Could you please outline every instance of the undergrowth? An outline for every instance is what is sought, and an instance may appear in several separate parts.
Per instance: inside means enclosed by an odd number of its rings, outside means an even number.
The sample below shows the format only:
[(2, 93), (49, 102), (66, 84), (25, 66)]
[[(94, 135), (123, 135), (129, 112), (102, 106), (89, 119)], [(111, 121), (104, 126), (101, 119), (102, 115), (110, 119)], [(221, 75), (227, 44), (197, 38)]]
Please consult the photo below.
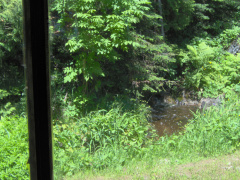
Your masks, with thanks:
[(110, 109), (109, 111), (101, 110), (89, 113), (87, 116), (80, 118), (74, 119), (67, 124), (59, 122), (58, 121), (54, 127), (55, 152), (55, 161), (56, 175), (59, 176), (66, 174), (71, 175), (76, 171), (90, 169), (103, 169), (110, 166), (113, 166), (120, 169), (125, 163), (138, 156), (140, 156), (144, 148), (146, 148), (150, 141), (147, 137), (151, 128), (150, 124), (146, 121), (147, 107), (143, 105), (138, 106), (135, 110), (123, 111), (124, 107), (119, 104), (118, 105), (114, 104), (114, 108)]
[(27, 166), (28, 156), (28, 137), (27, 122), (26, 118), (17, 116), (11, 116), (9, 117), (3, 117), (0, 121), (0, 175), (0, 179), (2, 180), (21, 179), (28, 179), (28, 170)]
[[(54, 120), (54, 171), (56, 179), (60, 179), (66, 176), (72, 176), (79, 172), (86, 173), (93, 172), (97, 172), (110, 168), (118, 172), (122, 171), (125, 167), (138, 162), (149, 164), (157, 160), (167, 162), (171, 164), (180, 164), (200, 159), (207, 158), (233, 152), (239, 148), (240, 130), (240, 113), (239, 94), (231, 90), (227, 93), (220, 106), (213, 106), (200, 112), (199, 110), (194, 114), (194, 118), (184, 127), (181, 133), (169, 136), (167, 135), (156, 138), (154, 131), (151, 131), (152, 128), (147, 121), (148, 107), (143, 104), (139, 104), (128, 110), (124, 108), (121, 103), (116, 103), (108, 110), (99, 110), (78, 118), (72, 118), (67, 123), (60, 120)], [(1, 170), (0, 179), (15, 179), (19, 177), (22, 179), (28, 179), (28, 171), (27, 166), (28, 150), (26, 118), (16, 116), (3, 117), (0, 122), (0, 141), (1, 145), (0, 166)]]
[[(154, 139), (149, 140), (146, 135), (145, 137), (147, 142), (145, 146), (138, 146), (131, 145), (130, 147), (116, 146), (116, 143), (108, 147), (106, 146), (101, 148), (93, 154), (92, 164), (88, 167), (87, 173), (89, 172), (102, 173), (99, 170), (106, 168), (113, 169), (117, 172), (121, 172), (126, 167), (135, 162), (135, 164), (147, 162), (148, 166), (152, 162), (156, 162), (156, 160), (167, 162), (174, 165), (194, 161), (201, 159), (219, 156), (220, 155), (234, 152), (235, 150), (239, 148), (240, 130), (240, 106), (238, 98), (238, 94), (230, 90), (225, 96), (220, 106), (213, 106), (200, 112), (199, 110), (194, 114), (194, 118), (184, 127), (182, 132), (178, 134), (174, 134), (170, 136), (166, 135), (159, 138), (158, 140)], [(85, 174), (86, 172), (81, 168), (77, 170)], [(102, 158), (103, 162), (98, 160)], [(98, 165), (103, 165), (102, 167)]]
[(191, 159), (195, 156), (196, 157), (207, 157), (219, 155), (223, 153), (229, 153), (234, 151), (239, 147), (240, 133), (240, 109), (239, 96), (234, 92), (229, 91), (225, 96), (227, 98), (222, 100), (222, 104), (219, 106), (213, 106), (209, 108), (202, 111), (203, 112), (198, 111), (194, 114), (194, 118), (185, 126), (182, 132), (177, 135), (175, 134), (168, 136), (159, 137), (161, 138), (154, 144), (152, 152), (156, 152), (156, 155), (163, 158), (169, 158), (175, 161), (184, 161), (187, 159)]

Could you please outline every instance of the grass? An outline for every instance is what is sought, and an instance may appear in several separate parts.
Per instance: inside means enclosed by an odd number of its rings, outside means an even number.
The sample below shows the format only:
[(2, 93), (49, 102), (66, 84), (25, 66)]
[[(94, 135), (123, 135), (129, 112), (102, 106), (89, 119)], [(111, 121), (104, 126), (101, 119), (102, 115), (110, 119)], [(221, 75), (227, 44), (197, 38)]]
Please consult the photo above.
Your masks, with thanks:
[[(238, 179), (239, 164), (240, 130), (240, 104), (238, 94), (231, 92), (225, 95), (226, 99), (220, 107), (214, 107), (202, 112), (197, 112), (192, 120), (186, 125), (181, 133), (170, 136), (166, 135), (157, 139), (150, 130), (146, 115), (148, 109), (145, 105), (135, 104), (133, 109), (124, 109), (119, 103), (109, 110), (100, 110), (78, 118), (71, 119), (66, 123), (55, 120), (54, 129), (54, 169), (55, 179), (135, 179), (219, 179), (220, 175), (222, 179)], [(28, 178), (28, 171), (26, 163), (28, 158), (27, 149), (27, 136), (26, 119), (18, 116), (10, 116), (0, 121), (0, 135), (1, 147), (0, 166), (1, 170), (0, 177), (4, 179), (17, 177)]]
[(28, 179), (28, 170), (27, 166), (28, 156), (28, 140), (27, 131), (28, 133), (27, 125), (27, 121), (25, 117), (14, 116), (10, 116), (10, 117), (7, 116), (2, 118), (0, 121), (0, 172), (0, 178), (1, 180), (10, 179), (8, 180), (15, 179)]
[(126, 163), (131, 161), (131, 159), (141, 156), (147, 148), (144, 148), (150, 141), (146, 138), (149, 130), (151, 128), (145, 117), (147, 108), (143, 105), (135, 106), (135, 110), (125, 110), (119, 105), (116, 106), (108, 111), (104, 110), (95, 111), (90, 113), (85, 117), (73, 119), (73, 121), (68, 123), (56, 122), (54, 128), (55, 152), (55, 168), (58, 170), (54, 173), (57, 179), (65, 174), (72, 175), (81, 169), (81, 170), (96, 169), (103, 169), (110, 167), (121, 168)]
[[(240, 131), (240, 106), (237, 94), (230, 92), (226, 96), (226, 101), (223, 100), (223, 102), (221, 106), (211, 108), (202, 112), (196, 112), (194, 117), (185, 127), (182, 133), (169, 136), (165, 136), (161, 137), (157, 140), (150, 141), (144, 146), (135, 149), (135, 151), (127, 146), (127, 150), (126, 152), (122, 146), (118, 146), (115, 150), (115, 154), (110, 157), (119, 161), (123, 155), (125, 159), (124, 163), (115, 163), (109, 159), (109, 165), (102, 168), (91, 168), (82, 170), (77, 176), (70, 175), (68, 179), (152, 179), (218, 179), (220, 176), (226, 179), (236, 179), (239, 168), (238, 161), (227, 162), (227, 159), (223, 157), (219, 158), (220, 156), (232, 153), (239, 149)], [(112, 149), (108, 147), (107, 151), (103, 151), (99, 154), (108, 156), (108, 153), (111, 153)]]
[(240, 167), (240, 151), (237, 151), (232, 154), (224, 155), (213, 158), (207, 158), (200, 160), (195, 160), (194, 162), (190, 162), (182, 164), (172, 164), (166, 159), (155, 159), (154, 163), (150, 164), (148, 161), (144, 161), (134, 162), (122, 168), (122, 170), (117, 171), (114, 169), (109, 168), (101, 171), (95, 171), (95, 170), (84, 172), (79, 173), (71, 177), (65, 177), (64, 180), (78, 180), (82, 179), (91, 180), (102, 180), (106, 179), (119, 180), (125, 179), (126, 180), (134, 179), (138, 180), (153, 179), (200, 179), (223, 179), (230, 180), (239, 179)]
[(240, 167), (240, 151), (237, 151), (232, 154), (224, 155), (213, 158), (205, 158), (201, 160), (194, 159), (195, 161), (182, 164), (172, 164), (166, 159), (162, 159), (156, 158), (154, 163), (150, 164), (148, 161), (144, 161), (134, 162), (122, 168), (122, 170), (117, 171), (114, 169), (109, 168), (101, 171), (95, 171), (95, 170), (84, 172), (79, 173), (71, 177), (65, 177), (64, 180), (78, 180), (82, 179), (91, 180), (99, 180), (110, 179), (114, 180), (117, 179), (121, 180), (123, 179), (127, 180), (134, 179), (180, 179), (239, 179)]

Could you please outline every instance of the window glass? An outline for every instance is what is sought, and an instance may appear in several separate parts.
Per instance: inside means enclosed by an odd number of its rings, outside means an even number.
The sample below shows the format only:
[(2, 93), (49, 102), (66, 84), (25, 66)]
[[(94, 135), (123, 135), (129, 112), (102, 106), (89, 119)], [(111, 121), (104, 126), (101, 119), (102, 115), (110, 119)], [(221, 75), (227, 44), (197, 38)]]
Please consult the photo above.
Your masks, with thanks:
[(236, 0), (230, 1), (217, 0), (211, 1), (189, 0), (51, 0), (49, 14), (50, 42), (52, 110), (54, 150), (54, 171), (55, 179), (85, 179), (89, 176), (93, 179), (133, 179), (150, 178), (175, 179), (181, 175), (175, 173), (172, 169), (182, 163), (193, 162), (206, 158), (234, 151), (239, 148), (239, 116), (240, 68), (239, 44), (240, 26), (240, 2)]
[(28, 149), (28, 129), (26, 115), (26, 100), (24, 76), (23, 49), (23, 27), (22, 4), (22, 0), (0, 0), (0, 145), (0, 179), (29, 179)]

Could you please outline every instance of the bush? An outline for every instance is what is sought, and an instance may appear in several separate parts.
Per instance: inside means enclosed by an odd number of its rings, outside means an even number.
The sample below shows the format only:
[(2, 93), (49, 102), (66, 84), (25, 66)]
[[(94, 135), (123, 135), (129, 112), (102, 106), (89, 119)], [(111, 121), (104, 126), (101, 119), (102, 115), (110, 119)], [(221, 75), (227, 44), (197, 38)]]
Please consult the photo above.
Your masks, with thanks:
[(78, 119), (71, 123), (65, 124), (58, 122), (54, 127), (55, 153), (55, 161), (56, 175), (59, 176), (59, 173), (70, 175), (74, 173), (74, 171), (85, 169), (94, 168), (100, 169), (111, 166), (122, 166), (127, 161), (141, 154), (141, 152), (147, 142), (147, 136), (150, 129), (150, 126), (146, 119), (147, 108), (143, 105), (141, 105), (134, 111), (123, 111), (120, 105), (108, 111), (104, 110), (95, 111), (90, 113), (86, 116)]
[(215, 97), (219, 94), (227, 91), (232, 84), (237, 84), (240, 79), (239, 73), (240, 67), (239, 65), (240, 61), (240, 55), (235, 56), (231, 54), (226, 51), (234, 40), (235, 42), (240, 32), (240, 28), (234, 27), (235, 28), (225, 30), (224, 32), (217, 37), (213, 38), (199, 39), (195, 39), (191, 45), (187, 45), (188, 53), (181, 52), (179, 55), (181, 62), (182, 67), (185, 67), (183, 74), (185, 74), (185, 88), (193, 88), (198, 91), (202, 89), (204, 97), (210, 96)]
[(4, 179), (8, 180), (13, 179), (29, 179), (29, 172), (27, 168), (28, 152), (28, 135), (27, 122), (26, 118), (17, 116), (10, 116), (8, 117), (3, 117), (0, 121), (0, 145), (1, 143), (0, 150), (0, 179), (4, 180)]
[[(221, 106), (213, 106), (209, 109), (198, 111), (194, 114), (194, 118), (185, 126), (183, 132), (180, 132), (178, 135), (174, 134), (170, 136), (165, 136), (161, 137), (157, 143), (152, 151), (159, 155), (157, 157), (170, 158), (174, 159), (174, 161), (183, 159), (184, 160), (195, 157), (195, 158), (199, 158), (214, 156), (221, 154), (229, 153), (235, 150), (240, 147), (240, 106), (239, 95), (232, 91), (228, 91), (228, 92), (225, 96), (227, 100), (223, 100)], [(153, 157), (153, 154), (149, 155)]]

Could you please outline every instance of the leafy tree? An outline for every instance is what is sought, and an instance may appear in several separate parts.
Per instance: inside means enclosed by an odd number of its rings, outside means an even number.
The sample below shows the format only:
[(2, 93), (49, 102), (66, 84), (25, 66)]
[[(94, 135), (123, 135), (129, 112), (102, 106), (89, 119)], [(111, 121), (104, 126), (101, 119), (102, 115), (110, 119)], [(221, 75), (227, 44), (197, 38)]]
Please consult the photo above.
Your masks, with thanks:
[(22, 53), (22, 31), (23, 33), (22, 26), (22, 1), (18, 0), (0, 0), (0, 92), (4, 92), (2, 97), (0, 97), (0, 108), (4, 108), (0, 110), (1, 111), (6, 111), (5, 108), (10, 106), (10, 101), (12, 102), (18, 99), (20, 94), (23, 90), (23, 67), (21, 66), (23, 58)]
[(240, 27), (236, 27), (234, 28), (225, 30), (224, 32), (212, 39), (202, 39), (198, 41), (191, 45), (187, 45), (188, 53), (182, 52), (180, 53), (182, 66), (185, 66), (184, 70), (185, 78), (185, 84), (187, 88), (194, 88), (199, 91), (201, 89), (205, 91), (203, 95), (208, 96), (218, 96), (218, 94), (227, 91), (230, 87), (234, 86), (239, 83), (240, 77), (237, 72), (238, 72), (240, 67), (238, 66), (240, 58), (238, 54), (234, 55), (227, 52), (228, 47), (232, 44), (230, 43), (237, 40), (240, 33)]
[[(19, 0), (0, 0), (0, 54), (1, 60), (4, 56), (4, 59), (7, 59), (15, 64), (17, 60), (18, 61), (22, 60), (22, 35), (23, 31), (22, 22), (22, 2)], [(3, 63), (2, 61), (1, 64)]]
[(209, 0), (205, 1), (201, 0), (196, 0), (196, 2), (194, 6), (195, 11), (194, 15), (194, 19), (196, 27), (196, 28), (205, 30), (206, 32), (211, 34), (212, 35), (217, 35), (221, 33), (224, 29), (230, 28), (238, 23), (239, 15), (240, 15), (238, 11), (239, 11), (240, 3), (239, 1), (234, 1), (226, 0), (228, 1), (218, 0)]
[[(74, 82), (80, 86), (78, 97), (82, 96), (91, 91), (97, 91), (102, 87), (101, 77), (108, 76), (105, 80), (105, 85), (112, 87), (120, 81), (111, 78), (115, 76), (118, 71), (117, 75), (130, 76), (121, 80), (131, 83), (137, 82), (136, 84), (144, 82), (144, 89), (156, 92), (156, 86), (159, 90), (159, 81), (163, 80), (160, 71), (167, 71), (165, 67), (167, 63), (164, 63), (164, 56), (159, 55), (163, 52), (166, 53), (168, 48), (163, 41), (162, 37), (157, 33), (161, 32), (161, 23), (159, 19), (163, 18), (155, 13), (150, 1), (144, 0), (103, 1), (95, 0), (90, 0), (70, 1), (55, 1), (54, 9), (58, 12), (60, 17), (59, 22), (61, 25), (61, 31), (65, 33), (69, 39), (66, 45), (74, 58), (74, 62), (70, 63), (64, 70), (65, 74), (64, 83)], [(85, 99), (80, 101), (84, 103)], [(122, 70), (125, 74), (121, 73)], [(153, 87), (149, 86), (150, 83)]]
[(192, 18), (194, 10), (194, 5), (195, 1), (193, 0), (162, 0), (163, 6), (163, 19), (167, 22), (165, 28), (166, 26), (166, 31), (170, 29), (179, 30), (181, 30), (188, 26), (192, 20)]
[(112, 61), (119, 59), (119, 55), (116, 50), (117, 47), (125, 51), (128, 51), (128, 46), (133, 44), (133, 41), (129, 37), (129, 29), (131, 29), (133, 23), (137, 23), (144, 13), (144, 11), (148, 8), (142, 5), (149, 3), (146, 1), (108, 1), (86, 0), (80, 1), (65, 1), (63, 5), (62, 1), (57, 1), (56, 9), (60, 13), (62, 17), (59, 22), (63, 24), (71, 27), (66, 30), (69, 39), (66, 45), (75, 58), (74, 68), (70, 67), (66, 68), (65, 71), (67, 75), (65, 78), (65, 82), (69, 82), (73, 80), (76, 80), (77, 76), (82, 74), (84, 81), (87, 82), (95, 76), (105, 76), (100, 66), (100, 62), (105, 60)]
[[(163, 3), (163, 17), (165, 21), (167, 21), (166, 27), (165, 29), (168, 40), (172, 43), (176, 43), (185, 46), (185, 44), (189, 44), (192, 39), (197, 37), (200, 38), (205, 38), (211, 36), (216, 36), (223, 32), (223, 31), (239, 24), (239, 9), (240, 1), (236, 1), (210, 0), (197, 0), (189, 2), (188, 1), (188, 5), (184, 6), (184, 2), (178, 1), (165, 0)], [(178, 7), (182, 7), (182, 8), (178, 10)], [(180, 26), (177, 26), (179, 22)]]

